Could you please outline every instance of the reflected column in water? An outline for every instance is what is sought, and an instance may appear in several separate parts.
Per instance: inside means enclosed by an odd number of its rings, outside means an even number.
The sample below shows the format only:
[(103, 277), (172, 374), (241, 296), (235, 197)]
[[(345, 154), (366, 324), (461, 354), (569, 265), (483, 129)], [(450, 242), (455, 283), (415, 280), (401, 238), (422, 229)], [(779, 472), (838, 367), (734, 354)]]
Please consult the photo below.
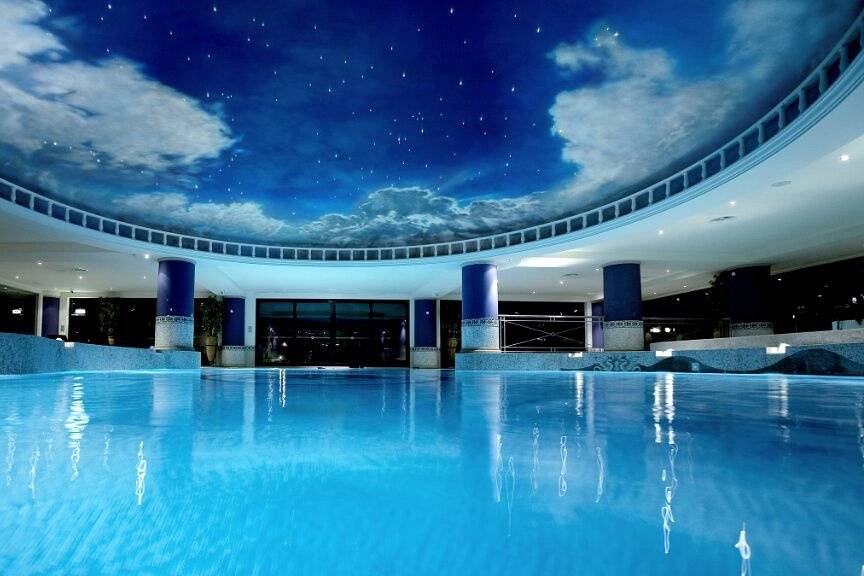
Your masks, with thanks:
[(537, 469), (539, 462), (539, 448), (540, 430), (536, 423), (535, 424), (532, 431), (532, 467), (531, 476), (532, 494), (536, 494), (538, 490)]
[(746, 524), (742, 524), (742, 528), (739, 534), (739, 538), (734, 547), (738, 550), (741, 557), (741, 576), (749, 576), (750, 572), (750, 566), (751, 550), (746, 538)]
[(664, 553), (668, 555), (670, 548), (670, 544), (671, 524), (675, 522), (672, 510), (672, 504), (674, 496), (677, 490), (678, 482), (677, 475), (675, 469), (675, 461), (678, 451), (678, 446), (671, 446), (668, 457), (670, 470), (670, 474), (667, 476), (666, 468), (663, 468), (661, 474), (661, 480), (665, 483), (668, 477), (671, 481), (669, 485), (664, 486), (664, 492), (663, 503), (661, 507), (661, 513), (664, 547)]
[(12, 471), (14, 467), (14, 461), (16, 449), (16, 432), (7, 432), (7, 441), (6, 464), (6, 483), (8, 487), (11, 483), (12, 479)]
[(40, 456), (40, 450), (38, 446), (33, 450), (30, 460), (30, 479), (29, 488), (31, 493), (31, 497), (34, 501), (36, 498), (36, 480), (37, 468)]
[(81, 451), (81, 445), (87, 425), (89, 422), (89, 416), (86, 412), (84, 402), (84, 386), (83, 377), (77, 376), (73, 377), (71, 398), (71, 402), (69, 406), (69, 413), (64, 424), (67, 431), (71, 450), (70, 458), (71, 472), (70, 481), (76, 481), (79, 474), (78, 467)]
[(670, 373), (657, 375), (653, 391), (653, 399), (652, 414), (654, 422), (655, 434), (655, 442), (659, 444), (663, 443), (663, 429), (662, 422), (664, 418), (666, 422), (667, 431), (666, 435), (668, 444), (675, 445), (675, 433), (673, 424), (675, 416), (674, 389), (674, 375)]
[(598, 470), (598, 478), (595, 503), (599, 503), (603, 495), (605, 478), (605, 463), (601, 447), (596, 447), (596, 451)]
[(566, 478), (567, 470), (567, 435), (562, 435), (560, 439), (559, 450), (561, 461), (561, 466), (559, 475), (558, 492), (559, 498), (565, 495), (567, 491), (567, 482)]
[(145, 442), (141, 441), (138, 448), (136, 470), (136, 480), (135, 493), (138, 505), (142, 505), (143, 498), (145, 491), (145, 481), (147, 470), (147, 461), (144, 456), (143, 450)]

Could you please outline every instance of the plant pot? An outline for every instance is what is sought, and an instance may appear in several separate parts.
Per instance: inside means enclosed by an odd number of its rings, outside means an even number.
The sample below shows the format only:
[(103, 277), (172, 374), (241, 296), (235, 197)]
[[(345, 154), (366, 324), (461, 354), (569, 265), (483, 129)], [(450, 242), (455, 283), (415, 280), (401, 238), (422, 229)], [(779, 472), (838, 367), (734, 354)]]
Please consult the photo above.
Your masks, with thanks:
[(207, 359), (209, 364), (213, 364), (216, 356), (217, 346), (217, 338), (214, 336), (206, 336), (205, 339), (205, 351)]

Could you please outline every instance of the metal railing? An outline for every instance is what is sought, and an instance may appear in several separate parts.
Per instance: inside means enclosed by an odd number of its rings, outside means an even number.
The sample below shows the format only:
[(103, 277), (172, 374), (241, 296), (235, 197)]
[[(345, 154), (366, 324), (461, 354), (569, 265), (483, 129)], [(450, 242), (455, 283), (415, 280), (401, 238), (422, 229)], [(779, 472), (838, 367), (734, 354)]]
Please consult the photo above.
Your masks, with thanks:
[[(801, 119), (841, 78), (845, 77), (853, 62), (860, 62), (864, 36), (864, 11), (862, 11), (828, 54), (794, 90), (758, 120), (725, 144), (698, 161), (654, 184), (622, 198), (583, 212), (553, 221), (509, 232), (487, 235), (471, 239), (437, 243), (374, 248), (286, 246), (227, 241), (155, 229), (107, 217), (63, 203), (0, 178), (0, 199), (69, 224), (118, 237), (163, 246), (213, 254), (265, 260), (359, 262), (435, 258), (489, 251), (543, 240), (570, 234), (590, 235), (593, 228), (648, 208), (713, 179), (756, 151)], [(864, 73), (864, 67), (858, 64), (852, 85), (857, 85)]]
[(586, 350), (585, 331), (596, 325), (603, 325), (603, 316), (527, 315), (499, 315), (500, 347), (503, 352), (533, 352), (580, 351)]
[[(501, 314), (499, 318), (499, 329), (500, 349), (505, 352), (541, 352), (602, 351), (602, 342), (591, 339), (591, 346), (587, 346), (587, 332), (598, 328), (601, 334), (605, 324), (604, 316), (539, 315)], [(730, 320), (726, 318), (719, 321), (707, 318), (643, 317), (646, 348), (652, 343), (680, 340), (704, 339), (718, 337), (728, 337), (730, 333)]]

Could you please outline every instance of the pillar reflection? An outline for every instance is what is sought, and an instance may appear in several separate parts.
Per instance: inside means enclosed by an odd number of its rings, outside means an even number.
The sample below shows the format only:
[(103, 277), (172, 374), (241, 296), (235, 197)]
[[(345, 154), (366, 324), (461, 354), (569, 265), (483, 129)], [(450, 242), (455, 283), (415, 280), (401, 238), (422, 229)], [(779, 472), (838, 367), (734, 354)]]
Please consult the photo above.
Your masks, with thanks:
[(145, 482), (147, 471), (147, 461), (143, 454), (144, 442), (141, 441), (138, 448), (136, 470), (136, 477), (135, 492), (137, 504), (139, 507), (142, 503), (145, 491)]
[(779, 420), (780, 436), (784, 443), (788, 443), (791, 439), (791, 430), (788, 424), (788, 419), (790, 418), (789, 401), (789, 383), (788, 378), (782, 377), (777, 380), (768, 383), (768, 391), (769, 415)]
[[(674, 420), (675, 416), (674, 381), (674, 374), (670, 373), (658, 374), (655, 381), (653, 392), (653, 399), (652, 414), (654, 423), (655, 437), (655, 443), (662, 444), (664, 435), (668, 444), (675, 445), (675, 439)], [(663, 429), (663, 423), (664, 419), (666, 424), (666, 430), (665, 435)]]
[(65, 421), (64, 426), (67, 431), (68, 441), (68, 446), (71, 450), (70, 459), (71, 472), (70, 481), (76, 481), (79, 475), (78, 464), (80, 460), (81, 450), (81, 443), (83, 439), (85, 431), (89, 422), (89, 416), (86, 412), (84, 401), (84, 381), (83, 377), (78, 376), (72, 378), (72, 384), (71, 401), (69, 405), (69, 413)]

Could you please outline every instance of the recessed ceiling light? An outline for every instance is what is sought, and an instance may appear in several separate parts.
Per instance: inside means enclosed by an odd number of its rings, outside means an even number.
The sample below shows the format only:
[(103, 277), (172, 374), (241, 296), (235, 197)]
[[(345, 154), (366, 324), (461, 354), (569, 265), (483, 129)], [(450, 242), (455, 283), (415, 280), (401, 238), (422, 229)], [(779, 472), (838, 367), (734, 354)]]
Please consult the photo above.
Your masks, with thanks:
[(42, 261), (38, 261), (37, 264), (37, 266), (42, 266), (43, 264), (43, 262)]
[(15, 275), (15, 280), (19, 280), (20, 278), (20, 276), (19, 275)]
[(687, 285), (683, 285), (683, 288), (687, 288), (688, 286)]
[(733, 200), (729, 202), (729, 205), (733, 207), (736, 206), (737, 202)]
[(144, 280), (147, 280), (147, 276), (142, 276), (143, 281)]
[(79, 275), (78, 278), (79, 280), (83, 280), (83, 276)]
[(659, 229), (661, 230), (658, 230), (658, 235), (662, 235), (664, 234), (664, 230), (663, 229)]
[(600, 268), (599, 267), (595, 267), (595, 271), (600, 271)]
[(149, 253), (145, 253), (143, 256), (145, 260), (149, 260), (150, 259), (150, 255)]
[(670, 273), (670, 269), (666, 269), (666, 272), (667, 274)]
[(775, 188), (778, 188), (790, 185), (792, 183), (791, 180), (783, 180), (775, 182), (770, 185)]
[(847, 162), (850, 160), (850, 156), (848, 154), (844, 154), (840, 156), (840, 161), (843, 162)]

